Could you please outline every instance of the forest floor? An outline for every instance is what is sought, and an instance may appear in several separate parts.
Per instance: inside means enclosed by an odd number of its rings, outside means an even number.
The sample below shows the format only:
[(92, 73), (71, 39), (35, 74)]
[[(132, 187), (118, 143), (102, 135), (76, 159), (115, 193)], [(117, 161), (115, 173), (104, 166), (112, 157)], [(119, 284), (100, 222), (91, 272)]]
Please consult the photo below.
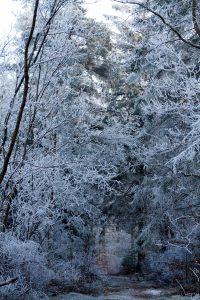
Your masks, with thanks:
[(192, 297), (185, 297), (178, 295), (177, 289), (173, 288), (163, 287), (159, 287), (159, 284), (153, 282), (148, 280), (148, 281), (144, 280), (138, 281), (138, 279), (133, 277), (125, 276), (109, 276), (108, 279), (107, 286), (100, 296), (95, 296), (87, 295), (76, 293), (68, 293), (68, 294), (51, 297), (49, 299), (56, 300), (142, 300), (146, 299), (153, 300), (157, 299), (158, 300), (188, 300)]

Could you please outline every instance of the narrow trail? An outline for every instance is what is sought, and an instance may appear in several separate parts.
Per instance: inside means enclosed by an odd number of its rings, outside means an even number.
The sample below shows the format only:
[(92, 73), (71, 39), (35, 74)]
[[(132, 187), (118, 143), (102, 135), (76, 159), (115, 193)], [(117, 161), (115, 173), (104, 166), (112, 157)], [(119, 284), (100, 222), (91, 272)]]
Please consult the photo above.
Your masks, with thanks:
[(50, 298), (50, 299), (55, 300), (143, 300), (147, 299), (152, 300), (190, 300), (190, 297), (184, 297), (177, 295), (177, 291), (173, 288), (161, 288), (155, 283), (151, 281), (139, 281), (135, 278), (133, 278), (126, 276), (110, 276), (107, 283), (107, 287), (104, 292), (100, 296), (96, 296), (86, 295), (75, 293), (71, 293)]

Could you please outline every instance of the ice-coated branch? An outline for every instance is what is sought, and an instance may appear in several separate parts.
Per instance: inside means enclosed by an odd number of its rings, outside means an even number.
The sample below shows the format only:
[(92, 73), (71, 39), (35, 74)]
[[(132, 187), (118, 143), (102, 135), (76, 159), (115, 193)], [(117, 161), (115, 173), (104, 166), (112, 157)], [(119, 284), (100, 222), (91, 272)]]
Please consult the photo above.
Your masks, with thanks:
[(0, 287), (15, 283), (18, 279), (18, 277), (17, 277), (10, 279), (3, 282), (0, 282)]
[[(159, 18), (170, 30), (176, 34), (181, 41), (190, 46), (197, 49), (200, 49), (200, 45), (195, 44), (187, 40), (181, 35), (179, 31), (174, 28), (171, 24), (167, 22), (165, 18), (160, 14), (154, 10), (143, 4), (135, 1), (128, 2), (130, 1), (117, 0), (113, 0), (116, 2), (126, 4), (132, 4), (137, 5), (141, 7), (150, 12)], [(198, 28), (199, 30), (198, 24), (195, 30)], [(194, 18), (195, 22), (196, 22), (196, 17)], [(196, 15), (196, 9), (195, 11), (195, 17)], [(196, 2), (195, 0), (193, 1)], [(200, 31), (199, 32), (200, 34)]]

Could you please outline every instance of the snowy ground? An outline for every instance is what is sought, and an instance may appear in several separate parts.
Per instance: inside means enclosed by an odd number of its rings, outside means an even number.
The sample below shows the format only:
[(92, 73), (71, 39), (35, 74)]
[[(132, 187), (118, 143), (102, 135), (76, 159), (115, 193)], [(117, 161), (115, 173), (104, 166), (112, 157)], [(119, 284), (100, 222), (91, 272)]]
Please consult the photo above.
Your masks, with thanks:
[(94, 296), (86, 295), (75, 293), (71, 293), (50, 298), (52, 300), (143, 300), (147, 299), (152, 300), (189, 300), (193, 299), (196, 300), (200, 300), (200, 298), (183, 297), (179, 295), (174, 295), (176, 290), (164, 288), (164, 289), (155, 288), (151, 287), (152, 283), (150, 282), (144, 282), (138, 283), (133, 281), (129, 278), (122, 276), (114, 277), (110, 278), (109, 285), (102, 296)]
[(125, 295), (119, 295), (119, 294), (104, 296), (104, 295), (96, 297), (79, 294), (74, 293), (70, 293), (70, 294), (57, 297), (53, 297), (52, 300), (54, 299), (57, 300), (142, 300), (146, 299), (153, 300), (157, 299), (158, 300), (191, 300), (191, 298), (189, 297), (176, 296), (172, 296), (168, 297), (169, 296), (156, 297), (155, 299), (155, 296), (151, 298), (143, 298), (145, 297), (140, 298), (124, 294)]

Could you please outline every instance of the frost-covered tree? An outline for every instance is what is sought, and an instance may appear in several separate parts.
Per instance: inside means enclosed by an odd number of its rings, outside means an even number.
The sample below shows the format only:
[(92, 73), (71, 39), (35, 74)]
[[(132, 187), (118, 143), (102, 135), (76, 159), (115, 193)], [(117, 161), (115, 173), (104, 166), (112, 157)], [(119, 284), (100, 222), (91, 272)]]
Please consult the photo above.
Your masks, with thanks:
[[(100, 98), (101, 88), (97, 76), (101, 76), (99, 62), (103, 64), (110, 50), (109, 34), (105, 26), (96, 23), (92, 20), (86, 19), (83, 9), (77, 1), (29, 1), (25, 2), (25, 15), (28, 11), (27, 17), (22, 16), (24, 21), (20, 26), (21, 36), (18, 41), (19, 45), (15, 49), (16, 54), (14, 58), (12, 78), (12, 86), (8, 89), (8, 80), (0, 83), (6, 87), (1, 104), (1, 169), (0, 173), (1, 191), (1, 211), (2, 247), (6, 247), (3, 259), (12, 266), (7, 274), (2, 267), (1, 275), (6, 279), (13, 276), (26, 281), (22, 284), (30, 286), (30, 294), (37, 286), (32, 286), (32, 275), (20, 263), (16, 265), (11, 254), (9, 256), (9, 247), (7, 236), (12, 235), (11, 243), (20, 245), (16, 248), (17, 257), (21, 255), (19, 251), (26, 253), (23, 247), (36, 247), (38, 257), (46, 256), (46, 261), (41, 259), (41, 264), (50, 269), (46, 274), (46, 279), (55, 279), (70, 284), (75, 288), (90, 283), (98, 278), (98, 274), (95, 264), (95, 231), (101, 219), (100, 203), (105, 195), (109, 194), (112, 188), (110, 184), (110, 178), (116, 175), (116, 161), (118, 161), (118, 149), (116, 145), (110, 145), (117, 156), (111, 159), (110, 149), (107, 145), (109, 140), (109, 129), (104, 138), (101, 134), (103, 129), (102, 123), (105, 104)], [(22, 294), (27, 292), (22, 289), (17, 280), (13, 289), (13, 294), (16, 290)], [(8, 297), (12, 297), (8, 289)], [(28, 17), (33, 14), (33, 18)]]
[(139, 205), (145, 208), (141, 210), (142, 226), (139, 232), (139, 237), (136, 233), (136, 240), (144, 235), (144, 244), (147, 237), (151, 234), (150, 243), (145, 250), (156, 251), (156, 246), (166, 250), (164, 254), (169, 261), (173, 261), (172, 252), (170, 257), (169, 251), (178, 251), (181, 257), (177, 258), (177, 265), (183, 263), (185, 254), (191, 255), (190, 276), (198, 262), (198, 235), (199, 225), (198, 210), (199, 206), (198, 202), (199, 194), (198, 188), (199, 144), (199, 100), (199, 21), (199, 4), (195, 1), (137, 1), (121, 1), (131, 5), (133, 16), (131, 28), (139, 40), (133, 46), (132, 55), (128, 56), (127, 61), (132, 60), (132, 74), (128, 76), (129, 83), (140, 85), (140, 90), (135, 100), (138, 104), (138, 114), (142, 121), (142, 127), (134, 133), (135, 145), (134, 157), (146, 167), (144, 179), (138, 186), (132, 186), (133, 197), (131, 202), (134, 209), (139, 200)]
[[(169, 1), (127, 1), (129, 19), (111, 18), (118, 31), (111, 34), (104, 25), (87, 18), (80, 1), (56, 0), (23, 1), (24, 10), (17, 23), (18, 34), (11, 48), (12, 55), (5, 51), (9, 45), (2, 45), (0, 55), (1, 78), (0, 121), (0, 221), (1, 228), (0, 241), (2, 263), (0, 273), (0, 293), (3, 299), (18, 297), (43, 297), (44, 287), (49, 283), (77, 288), (88, 287), (101, 276), (96, 266), (96, 237), (101, 228), (112, 222), (132, 235), (132, 248), (123, 261), (124, 269), (141, 271), (148, 265), (158, 272), (158, 261), (169, 261), (163, 268), (164, 278), (171, 278), (174, 263), (187, 269), (187, 274), (197, 277), (199, 234), (199, 196), (198, 183), (200, 175), (198, 171), (199, 161), (199, 30), (198, 19), (199, 7), (195, 0), (191, 1), (176, 0), (173, 4)], [(182, 274), (174, 272), (174, 278)]]

